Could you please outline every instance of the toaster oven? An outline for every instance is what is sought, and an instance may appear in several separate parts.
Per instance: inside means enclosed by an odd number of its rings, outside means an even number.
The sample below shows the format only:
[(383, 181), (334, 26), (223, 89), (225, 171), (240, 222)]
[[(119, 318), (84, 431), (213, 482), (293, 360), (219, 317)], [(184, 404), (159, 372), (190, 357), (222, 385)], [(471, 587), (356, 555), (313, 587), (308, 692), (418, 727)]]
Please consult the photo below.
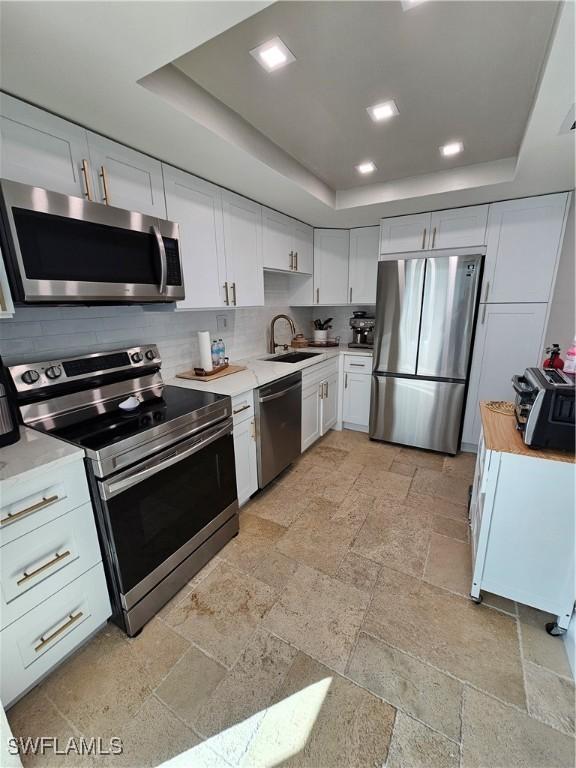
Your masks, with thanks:
[(512, 381), (516, 393), (515, 406), (516, 425), (522, 436), (525, 443), (533, 447), (563, 450), (574, 452), (576, 436), (575, 415), (575, 398), (576, 388), (574, 380), (558, 369), (527, 368), (523, 376), (513, 376)]

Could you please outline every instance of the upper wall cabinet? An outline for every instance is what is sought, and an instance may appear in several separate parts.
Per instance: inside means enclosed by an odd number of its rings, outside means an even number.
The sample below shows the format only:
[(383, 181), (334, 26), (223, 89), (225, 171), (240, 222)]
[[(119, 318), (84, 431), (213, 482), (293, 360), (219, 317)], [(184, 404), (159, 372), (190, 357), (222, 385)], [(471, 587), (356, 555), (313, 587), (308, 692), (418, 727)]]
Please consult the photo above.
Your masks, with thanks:
[(481, 301), (493, 303), (530, 302), (549, 302), (552, 291), (558, 258), (561, 246), (570, 194), (562, 193), (491, 204), (487, 230), (487, 248), (483, 289)]
[(227, 280), (226, 291), (228, 304), (235, 306), (260, 306), (264, 304), (263, 270), (262, 261), (262, 215), (261, 206), (247, 199), (223, 189), (222, 193), (223, 209), (224, 234)]
[(1, 174), (4, 178), (74, 196), (91, 197), (91, 181), (89, 169), (89, 152), (86, 132), (83, 128), (3, 94), (0, 97)]
[(163, 166), (167, 212), (167, 217), (180, 225), (180, 247), (186, 295), (184, 301), (178, 303), (178, 309), (223, 306), (226, 298), (225, 285), (227, 280), (225, 259), (221, 189), (196, 177), (169, 166)]
[(315, 229), (314, 234), (314, 303), (327, 305), (342, 304), (348, 304), (348, 271), (350, 234), (348, 230), (328, 229)]
[(93, 133), (88, 133), (88, 138), (93, 179), (95, 200), (111, 206), (123, 208), (166, 219), (166, 205), (165, 205), (161, 163), (155, 159)]
[(354, 229), (350, 230), (349, 273), (349, 294), (348, 299), (351, 304), (376, 304), (376, 294), (378, 261), (379, 226), (373, 226)]
[(432, 213), (427, 248), (433, 249), (456, 248), (475, 246), (483, 246), (486, 241), (486, 229), (489, 205), (482, 205), (441, 211)]
[(311, 274), (313, 266), (313, 232), (312, 228), (287, 216), (267, 208), (262, 208), (263, 239), (263, 267), (270, 269)]
[(480, 246), (486, 243), (486, 226), (489, 205), (481, 205), (408, 216), (404, 216), (381, 220), (380, 239), (380, 255), (426, 250)]

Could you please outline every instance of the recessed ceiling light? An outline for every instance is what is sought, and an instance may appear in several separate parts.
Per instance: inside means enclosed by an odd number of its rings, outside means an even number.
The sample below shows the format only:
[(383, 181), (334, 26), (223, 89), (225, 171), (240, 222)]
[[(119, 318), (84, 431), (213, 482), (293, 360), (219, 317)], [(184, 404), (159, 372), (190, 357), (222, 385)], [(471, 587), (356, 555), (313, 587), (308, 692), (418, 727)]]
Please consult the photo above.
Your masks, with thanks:
[(250, 53), (258, 62), (261, 66), (269, 72), (276, 70), (295, 60), (295, 57), (279, 37), (275, 37), (250, 51)]
[(404, 11), (410, 10), (411, 9), (427, 1), (425, 0), (401, 0), (401, 4)]
[(369, 174), (376, 170), (376, 167), (373, 161), (365, 161), (356, 166), (356, 170), (363, 175)]
[(394, 100), (388, 100), (388, 101), (376, 104), (367, 108), (368, 113), (373, 121), (377, 122), (391, 118), (391, 117), (400, 114)]
[(448, 143), (440, 147), (441, 154), (446, 157), (452, 156), (458, 154), (463, 151), (463, 143), (459, 141)]

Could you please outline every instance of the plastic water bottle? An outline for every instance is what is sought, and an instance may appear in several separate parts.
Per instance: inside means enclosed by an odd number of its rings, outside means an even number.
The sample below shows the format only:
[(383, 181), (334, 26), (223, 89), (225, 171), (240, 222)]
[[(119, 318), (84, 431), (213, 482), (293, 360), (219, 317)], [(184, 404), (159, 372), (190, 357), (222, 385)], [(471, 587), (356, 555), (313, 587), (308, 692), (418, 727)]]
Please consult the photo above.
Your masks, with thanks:
[(226, 354), (225, 349), (225, 345), (221, 337), (218, 341), (219, 351), (219, 365), (224, 365), (225, 363), (225, 358)]
[(219, 359), (220, 361), (220, 352), (219, 345), (218, 341), (214, 339), (211, 344), (211, 354), (213, 367), (218, 367), (220, 364)]

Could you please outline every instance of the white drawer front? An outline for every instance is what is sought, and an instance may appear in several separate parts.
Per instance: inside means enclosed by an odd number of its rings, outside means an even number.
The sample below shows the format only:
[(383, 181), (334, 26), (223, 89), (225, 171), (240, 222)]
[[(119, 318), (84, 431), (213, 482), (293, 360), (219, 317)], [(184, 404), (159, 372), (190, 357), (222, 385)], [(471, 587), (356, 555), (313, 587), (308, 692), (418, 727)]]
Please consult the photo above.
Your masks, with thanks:
[(1, 597), (1, 626), (5, 627), (102, 560), (91, 503), (87, 503), (6, 544), (0, 551)]
[(233, 397), (232, 402), (233, 422), (235, 426), (249, 419), (253, 418), (254, 414), (254, 399), (253, 390), (249, 390), (249, 391)]
[(50, 472), (40, 473), (32, 479), (25, 479), (21, 482), (7, 483), (3, 486), (0, 513), (0, 546), (1, 546), (90, 500), (88, 486), (83, 461), (76, 461)]
[(330, 360), (315, 364), (306, 368), (302, 369), (302, 383), (303, 389), (310, 386), (315, 383), (324, 380), (338, 371), (338, 358), (335, 357)]
[(344, 371), (351, 373), (372, 373), (373, 361), (372, 356), (349, 355), (344, 355)]
[(67, 586), (5, 629), (0, 634), (1, 662), (0, 693), (3, 705), (8, 706), (57, 664), (105, 622), (111, 613), (105, 577), (102, 565), (98, 564)]

